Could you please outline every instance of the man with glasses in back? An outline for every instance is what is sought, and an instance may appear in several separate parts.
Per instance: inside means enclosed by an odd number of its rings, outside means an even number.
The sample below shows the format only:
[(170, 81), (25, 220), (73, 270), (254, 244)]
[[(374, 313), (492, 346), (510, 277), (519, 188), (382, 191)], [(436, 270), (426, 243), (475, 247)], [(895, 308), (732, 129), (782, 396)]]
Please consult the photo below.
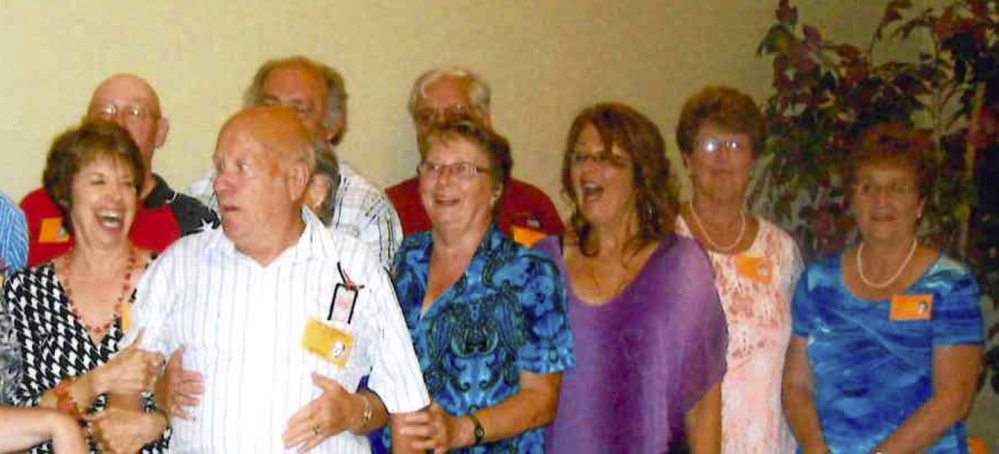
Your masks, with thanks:
[[(448, 118), (470, 117), (487, 125), (491, 123), (490, 106), (491, 88), (480, 76), (466, 69), (454, 67), (427, 71), (416, 80), (411, 91), (408, 107), (416, 128), (418, 145), (432, 125)], [(504, 193), (496, 222), (502, 231), (517, 241), (528, 244), (546, 235), (561, 233), (564, 228), (554, 204), (542, 190), (528, 183), (512, 178)], [(385, 190), (400, 215), (405, 236), (428, 228), (432, 225), (420, 200), (418, 180), (415, 176)]]
[[(105, 80), (94, 90), (85, 116), (92, 118), (102, 118), (119, 124), (128, 131), (142, 153), (146, 175), (145, 184), (140, 193), (141, 203), (129, 235), (137, 246), (161, 252), (174, 241), (182, 236), (219, 226), (218, 217), (194, 198), (179, 193), (170, 188), (164, 180), (152, 170), (154, 152), (165, 143), (169, 127), (168, 118), (162, 115), (158, 95), (146, 80), (131, 74), (117, 74)], [(31, 192), (23, 198), (20, 205), (27, 218), (29, 242), (29, 266), (45, 262), (69, 249), (74, 243), (71, 233), (66, 227), (62, 213), (55, 202), (42, 187)]]

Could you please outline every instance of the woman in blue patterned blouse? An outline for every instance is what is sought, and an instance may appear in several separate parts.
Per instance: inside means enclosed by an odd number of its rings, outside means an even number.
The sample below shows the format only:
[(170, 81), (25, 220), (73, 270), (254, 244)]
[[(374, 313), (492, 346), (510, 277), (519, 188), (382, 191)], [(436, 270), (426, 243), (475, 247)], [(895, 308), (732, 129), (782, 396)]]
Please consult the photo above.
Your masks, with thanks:
[(949, 453), (968, 452), (966, 431), (963, 421), (971, 406), (979, 374), (984, 336), (979, 303), (979, 289), (970, 270), (929, 245), (919, 244), (916, 225), (927, 208), (932, 162), (923, 153), (933, 146), (927, 135), (886, 124), (866, 133), (851, 159), (848, 180), (849, 196), (861, 237), (859, 244), (810, 265), (800, 279), (792, 306), (793, 332), (784, 372), (783, 403), (790, 425), (804, 453)]
[(433, 229), (407, 237), (396, 257), (395, 275), (397, 290), (433, 404), (425, 411), (409, 417), (405, 424), (393, 430), (419, 439), (412, 444), (415, 449), (474, 453), (497, 452), (544, 453), (545, 437), (543, 426), (554, 420), (562, 371), (573, 366), (575, 359), (566, 312), (565, 292), (555, 264), (543, 254), (519, 245), (499, 231), (494, 224), (494, 210), (502, 196), (512, 165), (508, 142), (487, 127), (468, 120), (456, 120), (434, 127), (423, 143), (418, 170), (421, 200), (432, 222)]

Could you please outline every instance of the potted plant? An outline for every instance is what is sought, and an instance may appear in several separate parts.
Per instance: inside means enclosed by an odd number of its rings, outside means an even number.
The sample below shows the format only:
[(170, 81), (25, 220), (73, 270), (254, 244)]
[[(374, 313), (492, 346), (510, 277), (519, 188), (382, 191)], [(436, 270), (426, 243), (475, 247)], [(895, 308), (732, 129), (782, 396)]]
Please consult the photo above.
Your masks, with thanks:
[[(843, 249), (856, 235), (852, 217), (847, 212), (843, 174), (850, 146), (860, 132), (879, 122), (900, 122), (910, 127), (924, 126), (933, 143), (933, 158), (939, 171), (921, 227), (922, 237), (950, 254), (964, 258), (976, 273), (984, 294), (995, 304), (999, 301), (999, 228), (995, 198), (999, 136), (996, 132), (999, 115), (999, 0), (955, 0), (942, 8), (911, 14), (911, 0), (892, 0), (887, 3), (882, 18), (866, 48), (827, 41), (815, 27), (799, 23), (797, 9), (786, 0), (780, 0), (776, 12), (777, 23), (770, 28), (758, 48), (758, 54), (772, 59), (774, 95), (768, 99), (764, 109), (771, 131), (763, 161), (764, 171), (752, 192), (755, 209), (780, 223), (796, 237), (805, 257), (810, 259)], [(927, 49), (913, 61), (875, 61), (876, 47), (886, 39), (908, 40), (916, 36), (926, 37)], [(994, 348), (985, 356), (992, 370), (992, 388), (999, 394), (999, 348)], [(992, 326), (987, 336), (996, 337), (999, 326)]]

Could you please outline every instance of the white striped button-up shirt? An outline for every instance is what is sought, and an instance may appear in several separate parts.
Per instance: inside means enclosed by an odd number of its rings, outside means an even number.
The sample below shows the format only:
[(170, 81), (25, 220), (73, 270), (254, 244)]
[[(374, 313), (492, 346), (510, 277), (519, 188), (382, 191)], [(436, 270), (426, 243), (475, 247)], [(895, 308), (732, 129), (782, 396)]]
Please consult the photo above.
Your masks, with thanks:
[[(395, 253), (403, 240), (403, 231), (397, 211), (385, 193), (346, 162), (338, 158), (340, 178), (334, 202), (333, 216), (329, 229), (344, 232), (362, 241), (377, 255), (383, 266), (387, 269), (391, 268)], [(218, 212), (218, 201), (213, 188), (216, 173), (213, 169), (187, 187), (186, 193), (196, 198), (214, 211)]]
[[(172, 419), (173, 432), (172, 452), (237, 453), (284, 452), (281, 436), (290, 417), (324, 392), (311, 382), (312, 371), (334, 379), (350, 392), (355, 392), (362, 376), (370, 374), (368, 386), (380, 396), (390, 413), (413, 412), (430, 403), (418, 362), (390, 280), (373, 254), (356, 238), (327, 230), (310, 211), (303, 209), (306, 227), (299, 241), (265, 267), (236, 250), (221, 228), (180, 239), (160, 257), (144, 275), (138, 287), (138, 299), (132, 311), (133, 324), (124, 344), (132, 343), (140, 329), (144, 331), (141, 347), (168, 355), (179, 347), (185, 347), (184, 368), (204, 374), (206, 391), (191, 420)], [(349, 329), (356, 343), (343, 369), (302, 348), (303, 335), (309, 318), (326, 320), (336, 285), (343, 282), (337, 264), (352, 282), (363, 286), (358, 295)], [(311, 453), (370, 453), (368, 439), (345, 432), (327, 439)]]

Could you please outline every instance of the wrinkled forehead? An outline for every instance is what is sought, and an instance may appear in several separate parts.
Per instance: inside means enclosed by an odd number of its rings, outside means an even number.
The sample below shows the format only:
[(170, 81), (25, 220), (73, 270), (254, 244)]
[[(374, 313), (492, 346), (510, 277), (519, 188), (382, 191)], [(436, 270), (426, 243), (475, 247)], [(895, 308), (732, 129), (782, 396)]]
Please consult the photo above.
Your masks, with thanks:
[(431, 83), (425, 87), (418, 99), (417, 107), (422, 108), (445, 109), (452, 106), (459, 105), (471, 106), (471, 99), (468, 91), (469, 87), (469, 82), (465, 80), (448, 77), (444, 77)]
[(309, 148), (311, 144), (308, 132), (290, 109), (282, 107), (266, 107), (252, 109), (237, 115), (228, 121), (220, 133), (215, 152), (216, 156), (243, 152), (248, 153), (266, 153), (282, 160), (293, 152)]
[(158, 114), (160, 110), (158, 95), (147, 82), (140, 78), (129, 75), (113, 76), (99, 85), (92, 95), (90, 106), (108, 103), (138, 105), (151, 110)]

